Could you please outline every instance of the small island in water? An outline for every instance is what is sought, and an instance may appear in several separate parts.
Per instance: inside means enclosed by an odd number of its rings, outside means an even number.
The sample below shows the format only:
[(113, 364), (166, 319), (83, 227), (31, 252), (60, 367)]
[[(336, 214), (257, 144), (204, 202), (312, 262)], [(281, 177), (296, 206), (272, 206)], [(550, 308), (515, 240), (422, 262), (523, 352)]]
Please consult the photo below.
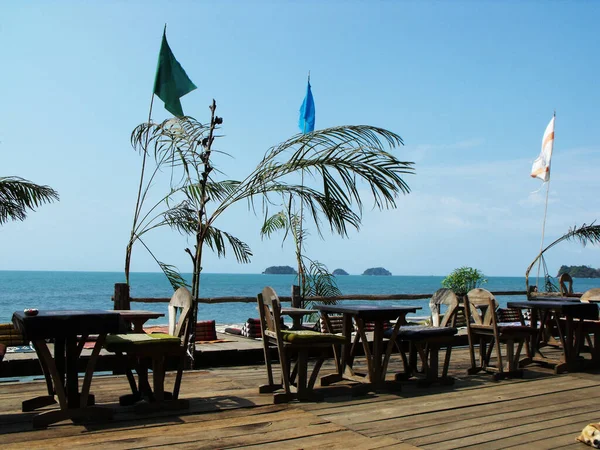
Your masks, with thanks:
[(564, 273), (568, 273), (571, 277), (576, 278), (600, 278), (600, 269), (595, 269), (588, 266), (572, 266), (562, 265), (559, 270), (557, 276), (558, 277)]
[(389, 271), (382, 267), (378, 267), (374, 268), (370, 268), (364, 271), (362, 275), (366, 275), (373, 276), (371, 275), (378, 276), (389, 276), (393, 275)]
[(262, 273), (265, 274), (291, 274), (296, 275), (297, 271), (291, 267), (289, 266), (270, 266)]
[(342, 275), (349, 275), (346, 271), (340, 268), (336, 269), (331, 273), (335, 276)]

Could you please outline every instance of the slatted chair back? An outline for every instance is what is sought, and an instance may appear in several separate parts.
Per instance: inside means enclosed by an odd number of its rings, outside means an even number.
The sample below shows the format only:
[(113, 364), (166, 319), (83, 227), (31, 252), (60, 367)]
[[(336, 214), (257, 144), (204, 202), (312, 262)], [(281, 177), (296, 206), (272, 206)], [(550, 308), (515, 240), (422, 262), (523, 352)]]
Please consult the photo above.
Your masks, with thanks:
[(479, 325), (490, 326), (495, 326), (497, 319), (495, 314), (498, 307), (498, 303), (492, 293), (482, 288), (477, 288), (468, 292), (465, 301), (465, 314), (467, 322), (467, 325), (472, 322)]
[(559, 286), (561, 294), (561, 295), (566, 296), (569, 294), (573, 294), (573, 280), (570, 274), (568, 273), (564, 273), (560, 275), (559, 280)]
[(600, 288), (593, 288), (583, 293), (583, 294), (580, 299), (581, 302), (585, 302), (588, 303), (591, 301), (600, 301)]
[[(454, 327), (459, 326), (464, 326), (464, 315), (462, 315), (459, 306), (459, 301), (455, 293), (449, 289), (443, 288), (436, 291), (433, 295), (429, 303), (430, 308), (432, 315), (432, 325), (435, 327), (445, 327), (450, 326)], [(445, 307), (445, 311), (442, 312), (442, 307)]]
[(170, 300), (168, 308), (169, 322), (168, 333), (173, 336), (182, 337), (185, 331), (187, 335), (187, 330), (191, 311), (192, 309), (193, 299), (190, 291), (185, 287), (180, 287), (175, 292)]
[(332, 333), (334, 334), (343, 333), (343, 315), (328, 315), (329, 329), (326, 322), (324, 317), (319, 318), (320, 331), (323, 333)]
[(511, 308), (498, 308), (496, 312), (497, 319), (498, 323), (508, 324), (512, 323), (516, 324), (525, 325), (521, 311), (519, 309)]
[(272, 287), (266, 286), (258, 296), (258, 305), (261, 322), (261, 330), (264, 336), (266, 336), (281, 341), (281, 305), (278, 295)]

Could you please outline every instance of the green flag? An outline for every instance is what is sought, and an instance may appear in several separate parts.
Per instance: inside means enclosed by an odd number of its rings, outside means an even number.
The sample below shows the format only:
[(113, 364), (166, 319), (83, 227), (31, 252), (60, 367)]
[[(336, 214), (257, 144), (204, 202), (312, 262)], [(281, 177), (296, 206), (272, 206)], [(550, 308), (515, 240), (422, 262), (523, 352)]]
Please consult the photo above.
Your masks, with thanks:
[(171, 113), (176, 116), (184, 116), (181, 104), (180, 98), (197, 88), (194, 84), (188, 77), (184, 70), (175, 58), (168, 44), (166, 37), (166, 27), (163, 34), (154, 86), (154, 92), (165, 104), (165, 108)]

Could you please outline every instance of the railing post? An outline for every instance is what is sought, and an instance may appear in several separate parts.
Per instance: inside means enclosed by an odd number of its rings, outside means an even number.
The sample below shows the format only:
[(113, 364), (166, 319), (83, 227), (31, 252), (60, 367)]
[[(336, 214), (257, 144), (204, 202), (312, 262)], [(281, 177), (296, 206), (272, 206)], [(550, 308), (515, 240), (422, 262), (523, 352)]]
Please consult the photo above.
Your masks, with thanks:
[(115, 283), (114, 288), (114, 310), (130, 310), (130, 306), (129, 285), (126, 283)]
[[(300, 286), (296, 285), (292, 285), (291, 298), (291, 307), (302, 308), (302, 299), (300, 293)], [(297, 330), (302, 328), (302, 316), (292, 316), (293, 324), (293, 329)]]
[(302, 306), (302, 299), (300, 293), (300, 286), (296, 285), (292, 285), (292, 289), (291, 296), (292, 300), (291, 301), (291, 305), (292, 307), (301, 308)]

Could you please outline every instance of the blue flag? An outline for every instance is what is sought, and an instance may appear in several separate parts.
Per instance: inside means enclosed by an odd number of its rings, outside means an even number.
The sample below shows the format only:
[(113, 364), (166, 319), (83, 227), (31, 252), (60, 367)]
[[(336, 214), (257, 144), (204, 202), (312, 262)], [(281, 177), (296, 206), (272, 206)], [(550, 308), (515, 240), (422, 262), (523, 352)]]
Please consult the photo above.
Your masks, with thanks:
[(301, 132), (305, 134), (314, 131), (315, 125), (315, 108), (314, 101), (311, 89), (310, 81), (308, 81), (306, 95), (300, 109), (300, 115), (298, 124)]

